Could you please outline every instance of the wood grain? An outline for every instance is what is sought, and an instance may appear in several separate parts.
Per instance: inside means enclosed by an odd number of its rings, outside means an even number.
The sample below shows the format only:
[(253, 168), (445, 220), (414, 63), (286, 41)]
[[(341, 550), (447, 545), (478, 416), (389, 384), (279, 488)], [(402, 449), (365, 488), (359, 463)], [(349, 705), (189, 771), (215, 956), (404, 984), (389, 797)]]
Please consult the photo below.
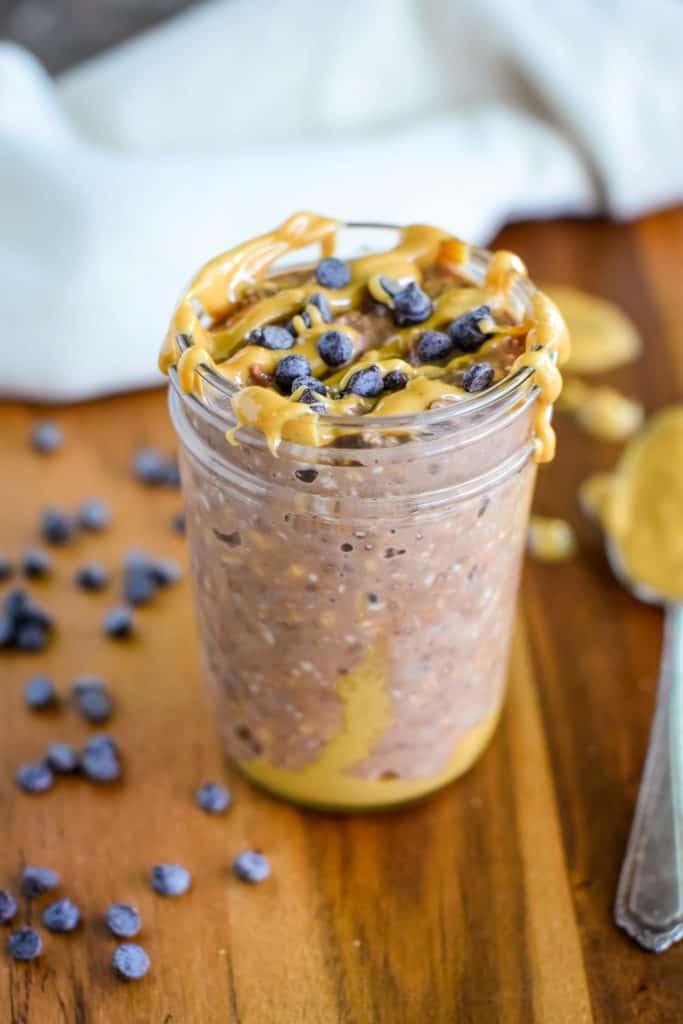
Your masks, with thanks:
[[(581, 1024), (673, 1024), (683, 1019), (683, 945), (657, 958), (640, 952), (611, 924), (611, 905), (647, 740), (661, 638), (661, 615), (624, 594), (607, 572), (598, 535), (576, 510), (576, 488), (588, 471), (613, 465), (619, 447), (592, 441), (559, 416), (560, 456), (541, 472), (535, 505), (539, 512), (569, 516), (581, 537), (580, 557), (561, 567), (526, 565), (507, 708), (492, 746), (468, 777), (419, 806), (390, 813), (347, 818), (295, 810), (258, 792), (232, 773), (220, 754), (201, 687), (188, 581), (161, 595), (154, 607), (139, 611), (139, 640), (126, 647), (103, 638), (98, 623), (115, 594), (85, 595), (72, 585), (73, 569), (86, 558), (100, 558), (115, 569), (131, 544), (184, 560), (184, 544), (168, 525), (181, 500), (174, 492), (149, 492), (130, 478), (130, 453), (144, 443), (175, 447), (161, 391), (59, 410), (68, 441), (60, 454), (43, 459), (30, 452), (26, 439), (36, 409), (9, 404), (0, 411), (3, 444), (0, 548), (13, 556), (36, 539), (37, 515), (45, 503), (72, 506), (88, 494), (109, 497), (117, 517), (111, 530), (56, 553), (55, 580), (32, 588), (58, 616), (59, 634), (51, 650), (39, 656), (0, 655), (0, 886), (15, 886), (22, 862), (50, 865), (63, 875), (63, 892), (80, 902), (86, 919), (78, 935), (47, 937), (39, 965), (12, 965), (0, 952), (0, 1024), (369, 1024)], [(510, 226), (498, 241), (523, 253), (535, 277), (577, 284), (622, 303), (643, 331), (647, 347), (640, 362), (606, 376), (654, 408), (683, 395), (682, 295), (683, 211), (656, 215), (632, 226), (570, 222)], [(90, 730), (69, 707), (43, 717), (24, 709), (20, 691), (30, 672), (51, 672), (65, 694), (75, 675), (94, 670), (109, 679), (119, 705), (112, 726), (125, 752), (126, 782), (107, 790), (68, 780), (41, 798), (18, 793), (11, 781), (16, 767), (58, 738), (81, 743)], [(102, 910), (114, 899), (138, 903), (153, 967), (145, 981), (128, 987), (115, 980), (109, 966), (114, 944), (101, 925)], [(183, 862), (194, 872), (193, 890), (181, 900), (165, 901), (151, 893), (146, 877), (153, 862)], [(259, 888), (240, 885), (228, 872), (232, 856), (247, 845), (263, 848), (273, 862), (273, 877)], [(206, 778), (228, 779), (235, 806), (225, 819), (209, 819), (192, 806), (192, 789)]]

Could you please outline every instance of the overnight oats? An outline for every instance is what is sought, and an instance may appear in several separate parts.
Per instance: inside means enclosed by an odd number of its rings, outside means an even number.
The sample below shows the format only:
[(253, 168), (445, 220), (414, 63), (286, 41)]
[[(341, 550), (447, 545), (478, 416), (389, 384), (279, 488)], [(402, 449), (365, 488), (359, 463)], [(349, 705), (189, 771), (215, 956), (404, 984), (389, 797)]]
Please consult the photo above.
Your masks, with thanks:
[(275, 793), (308, 805), (344, 809), (384, 806), (417, 798), (465, 772), (481, 752), (495, 729), (503, 698), (510, 637), (536, 463), (552, 458), (555, 443), (549, 417), (562, 383), (557, 366), (567, 346), (566, 328), (554, 305), (530, 284), (523, 263), (511, 253), (476, 250), (436, 227), (351, 225), (301, 212), (276, 229), (215, 259), (201, 270), (179, 303), (161, 353), (161, 366), (171, 377), (171, 413), (181, 440), (181, 465), (197, 611), (204, 663), (227, 752), (246, 775)]

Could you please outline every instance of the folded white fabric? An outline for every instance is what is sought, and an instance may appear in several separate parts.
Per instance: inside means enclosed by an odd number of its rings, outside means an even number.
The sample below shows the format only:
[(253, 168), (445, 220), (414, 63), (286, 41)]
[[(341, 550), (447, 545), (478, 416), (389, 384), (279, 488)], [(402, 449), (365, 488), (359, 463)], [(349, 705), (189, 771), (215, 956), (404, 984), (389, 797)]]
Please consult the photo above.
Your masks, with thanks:
[(645, 18), (640, 0), (574, 0), (570, 5), (537, 0), (481, 0), (477, 5), (439, 0), (354, 0), (322, 5), (309, 0), (214, 0), (52, 82), (31, 55), (8, 44), (0, 45), (0, 294), (5, 323), (0, 393), (60, 402), (158, 382), (154, 358), (179, 290), (203, 260), (303, 207), (352, 219), (432, 221), (484, 243), (508, 217), (608, 211), (621, 218), (683, 198), (683, 8), (673, 0), (651, 0)]

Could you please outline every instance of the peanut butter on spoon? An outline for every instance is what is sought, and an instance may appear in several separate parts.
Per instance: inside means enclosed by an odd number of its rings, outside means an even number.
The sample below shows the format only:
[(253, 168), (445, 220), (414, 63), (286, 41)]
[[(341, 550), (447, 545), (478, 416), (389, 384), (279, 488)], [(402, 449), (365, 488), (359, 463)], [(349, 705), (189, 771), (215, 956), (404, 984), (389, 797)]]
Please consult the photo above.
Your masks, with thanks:
[[(675, 406), (656, 413), (642, 432), (628, 444), (608, 486), (602, 473), (593, 490), (597, 513), (627, 575), (630, 579), (654, 592), (665, 600), (683, 602), (683, 406)], [(583, 494), (589, 496), (590, 490), (584, 485)]]
[[(180, 388), (201, 393), (200, 366), (209, 367), (235, 389), (231, 399), (238, 425), (260, 429), (274, 454), (282, 441), (315, 446), (332, 444), (349, 432), (329, 417), (387, 417), (414, 414), (463, 400), (527, 368), (533, 371), (533, 383), (538, 389), (534, 422), (536, 462), (548, 462), (554, 455), (555, 437), (551, 424), (552, 407), (563, 384), (558, 367), (568, 356), (567, 328), (555, 305), (540, 292), (533, 292), (528, 307), (521, 302), (516, 285), (527, 281), (525, 264), (513, 253), (493, 253), (483, 282), (476, 282), (467, 268), (470, 247), (444, 230), (425, 225), (408, 225), (400, 230), (398, 242), (392, 249), (346, 261), (342, 280), (328, 282), (316, 267), (274, 274), (274, 266), (283, 256), (318, 242), (327, 262), (334, 252), (340, 222), (308, 212), (296, 213), (279, 227), (214, 259), (199, 272), (179, 302), (159, 357), (163, 372), (176, 365)], [(323, 359), (321, 346), (330, 330), (344, 333), (350, 358), (340, 367)], [(264, 330), (287, 328), (292, 340), (263, 345)], [(299, 357), (302, 375), (282, 381), (283, 360)], [(461, 344), (458, 334), (465, 324), (467, 337)], [(236, 427), (227, 438), (235, 443)]]

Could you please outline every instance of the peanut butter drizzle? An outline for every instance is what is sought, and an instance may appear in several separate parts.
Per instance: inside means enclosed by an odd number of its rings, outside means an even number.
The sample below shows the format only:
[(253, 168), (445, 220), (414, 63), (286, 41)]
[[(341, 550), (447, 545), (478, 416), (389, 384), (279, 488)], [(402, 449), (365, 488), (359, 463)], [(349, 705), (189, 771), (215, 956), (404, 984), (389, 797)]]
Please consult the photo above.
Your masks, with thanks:
[(683, 406), (675, 406), (658, 412), (641, 433), (629, 442), (611, 479), (602, 474), (590, 493), (589, 484), (583, 484), (584, 497), (594, 501), (594, 507), (608, 536), (614, 545), (629, 578), (652, 589), (661, 598), (672, 601), (683, 601), (683, 413)]
[[(554, 456), (555, 436), (550, 422), (553, 404), (561, 389), (561, 377), (556, 364), (567, 357), (567, 330), (552, 301), (536, 291), (531, 298), (532, 318), (527, 320), (513, 286), (526, 278), (526, 268), (519, 257), (503, 250), (492, 255), (483, 288), (464, 281), (470, 246), (440, 229), (424, 225), (409, 225), (401, 230), (399, 243), (391, 250), (350, 260), (351, 281), (341, 289), (324, 289), (313, 280), (249, 301), (249, 291), (262, 282), (273, 263), (287, 253), (320, 241), (324, 257), (333, 254), (339, 222), (310, 213), (298, 213), (275, 230), (217, 257), (201, 270), (178, 305), (158, 360), (164, 373), (176, 363), (181, 389), (188, 391), (202, 387), (196, 368), (205, 363), (239, 388), (231, 401), (239, 425), (260, 429), (274, 454), (281, 441), (318, 446), (333, 442), (343, 431), (328, 424), (315, 409), (262, 384), (249, 384), (256, 370), (261, 376), (273, 374), (281, 358), (294, 351), (309, 360), (312, 372), (331, 387), (344, 387), (352, 375), (367, 366), (376, 365), (383, 374), (398, 367), (411, 378), (405, 388), (370, 401), (353, 396), (315, 398), (327, 415), (395, 416), (422, 412), (437, 403), (467, 399), (465, 390), (441, 378), (482, 359), (498, 337), (526, 334), (526, 351), (512, 364), (509, 374), (529, 366), (534, 372), (534, 384), (539, 388), (535, 416), (535, 460), (548, 462)], [(378, 348), (363, 352), (363, 338), (348, 324), (337, 325), (353, 340), (353, 359), (342, 371), (330, 372), (317, 352), (317, 339), (335, 325), (325, 324), (310, 296), (321, 292), (336, 315), (358, 307), (367, 292), (391, 308), (393, 300), (380, 279), (420, 283), (424, 269), (441, 265), (461, 279), (433, 300), (433, 314), (422, 324), (395, 329)], [(482, 345), (476, 357), (457, 355), (445, 365), (413, 365), (405, 360), (423, 331), (442, 329), (447, 322), (486, 302), (494, 314), (484, 327), (494, 337)], [(254, 329), (290, 319), (298, 340), (290, 351), (274, 351), (244, 341)], [(181, 354), (179, 335), (191, 344)], [(208, 316), (214, 326), (204, 326), (201, 315)], [(310, 327), (304, 321), (301, 310), (307, 311)], [(511, 323), (496, 323), (496, 315)]]

